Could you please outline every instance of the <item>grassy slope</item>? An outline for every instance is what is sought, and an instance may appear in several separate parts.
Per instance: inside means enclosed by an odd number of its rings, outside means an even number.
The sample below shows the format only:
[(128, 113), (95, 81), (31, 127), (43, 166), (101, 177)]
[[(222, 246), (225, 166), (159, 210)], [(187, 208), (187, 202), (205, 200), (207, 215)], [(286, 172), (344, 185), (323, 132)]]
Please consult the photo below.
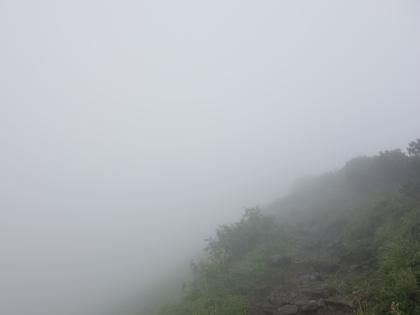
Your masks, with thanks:
[[(180, 298), (162, 307), (156, 314), (166, 315), (187, 314), (248, 314), (251, 301), (266, 297), (274, 288), (279, 279), (283, 280), (293, 276), (286, 267), (274, 269), (267, 267), (267, 256), (279, 253), (296, 258), (315, 247), (314, 238), (324, 244), (318, 258), (345, 266), (366, 264), (360, 271), (330, 276), (329, 285), (334, 288), (336, 294), (350, 295), (360, 307), (356, 312), (360, 314), (420, 314), (420, 233), (420, 193), (417, 158), (409, 158), (396, 149), (371, 158), (361, 157), (348, 162), (342, 170), (317, 177), (303, 183), (291, 195), (278, 200), (268, 207), (264, 216), (255, 207), (244, 214), (243, 219), (235, 224), (220, 226), (215, 237), (208, 241), (209, 258), (193, 264), (194, 280), (189, 284)], [(337, 244), (329, 249), (324, 245), (335, 240)]]

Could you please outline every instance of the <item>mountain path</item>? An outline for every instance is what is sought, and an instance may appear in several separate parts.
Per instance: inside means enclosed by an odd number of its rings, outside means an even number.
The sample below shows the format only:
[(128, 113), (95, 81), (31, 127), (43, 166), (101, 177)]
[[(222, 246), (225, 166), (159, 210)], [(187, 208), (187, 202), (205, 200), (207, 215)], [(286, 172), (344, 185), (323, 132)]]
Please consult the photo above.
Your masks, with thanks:
[[(326, 238), (324, 234), (318, 232), (305, 229), (299, 233), (310, 241), (307, 248), (291, 259), (282, 258), (281, 254), (268, 257), (269, 263), (273, 270), (273, 279), (278, 288), (268, 294), (263, 295), (261, 299), (251, 302), (252, 310), (250, 315), (291, 315), (295, 314), (300, 315), (320, 314), (325, 315), (345, 315), (352, 314), (356, 308), (350, 297), (346, 296), (337, 296), (333, 294), (333, 288), (328, 285), (328, 281), (333, 277), (335, 278), (339, 272), (345, 271), (349, 266), (342, 266), (335, 262), (325, 258), (329, 248), (336, 246), (340, 242), (339, 238), (332, 240)], [(288, 276), (284, 277), (281, 275), (284, 269), (288, 269)]]

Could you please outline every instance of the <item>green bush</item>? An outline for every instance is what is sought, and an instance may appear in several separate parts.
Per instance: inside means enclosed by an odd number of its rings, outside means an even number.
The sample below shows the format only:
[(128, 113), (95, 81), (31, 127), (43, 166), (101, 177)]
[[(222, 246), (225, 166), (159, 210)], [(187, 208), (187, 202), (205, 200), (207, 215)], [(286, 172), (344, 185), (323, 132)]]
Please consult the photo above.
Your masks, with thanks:
[(240, 221), (230, 225), (226, 224), (220, 225), (216, 230), (216, 237), (206, 239), (208, 244), (205, 250), (209, 253), (211, 260), (219, 263), (239, 261), (245, 254), (260, 244), (265, 242), (269, 242), (285, 236), (283, 230), (272, 217), (267, 216), (263, 216), (259, 207), (245, 209), (244, 215)]
[(217, 228), (215, 237), (207, 239), (208, 245), (205, 250), (210, 254), (207, 258), (196, 262), (191, 262), (191, 267), (194, 277), (183, 297), (178, 301), (167, 304), (160, 310), (159, 315), (204, 314), (209, 315), (224, 314), (229, 315), (246, 314), (248, 307), (249, 296), (253, 295), (262, 281), (266, 283), (269, 279), (272, 272), (267, 266), (266, 260), (268, 255), (275, 254), (279, 252), (291, 252), (286, 247), (287, 233), (270, 217), (263, 216), (259, 207), (246, 209), (241, 221), (228, 225), (222, 225)]

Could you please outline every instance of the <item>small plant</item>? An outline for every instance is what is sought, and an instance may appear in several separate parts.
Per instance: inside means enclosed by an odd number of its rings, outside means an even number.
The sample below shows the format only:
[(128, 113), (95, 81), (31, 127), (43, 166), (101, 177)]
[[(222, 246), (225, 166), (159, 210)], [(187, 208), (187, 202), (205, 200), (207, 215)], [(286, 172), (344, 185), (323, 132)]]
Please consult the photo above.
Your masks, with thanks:
[(399, 308), (399, 303), (392, 302), (391, 305), (390, 310), (390, 314), (395, 315), (402, 315), (402, 313)]

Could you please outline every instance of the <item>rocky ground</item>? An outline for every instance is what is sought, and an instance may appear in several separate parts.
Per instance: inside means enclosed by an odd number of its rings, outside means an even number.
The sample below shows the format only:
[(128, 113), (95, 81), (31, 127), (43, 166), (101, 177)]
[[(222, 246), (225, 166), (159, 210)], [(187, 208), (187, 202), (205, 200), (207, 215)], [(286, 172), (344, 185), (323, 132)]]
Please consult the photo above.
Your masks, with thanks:
[(257, 315), (316, 314), (332, 315), (351, 314), (357, 308), (351, 296), (339, 295), (330, 283), (342, 276), (352, 272), (356, 272), (370, 262), (360, 265), (346, 265), (329, 260), (323, 259), (325, 253), (333, 251), (335, 247), (341, 243), (339, 238), (332, 241), (328, 242), (321, 236), (311, 233), (312, 244), (307, 251), (299, 254), (295, 258), (284, 256), (281, 254), (270, 256), (267, 260), (268, 265), (273, 269), (273, 276), (277, 279), (270, 279), (276, 284), (274, 290), (272, 285), (266, 287), (263, 285), (260, 289), (260, 297), (251, 302), (251, 310), (250, 314)]

